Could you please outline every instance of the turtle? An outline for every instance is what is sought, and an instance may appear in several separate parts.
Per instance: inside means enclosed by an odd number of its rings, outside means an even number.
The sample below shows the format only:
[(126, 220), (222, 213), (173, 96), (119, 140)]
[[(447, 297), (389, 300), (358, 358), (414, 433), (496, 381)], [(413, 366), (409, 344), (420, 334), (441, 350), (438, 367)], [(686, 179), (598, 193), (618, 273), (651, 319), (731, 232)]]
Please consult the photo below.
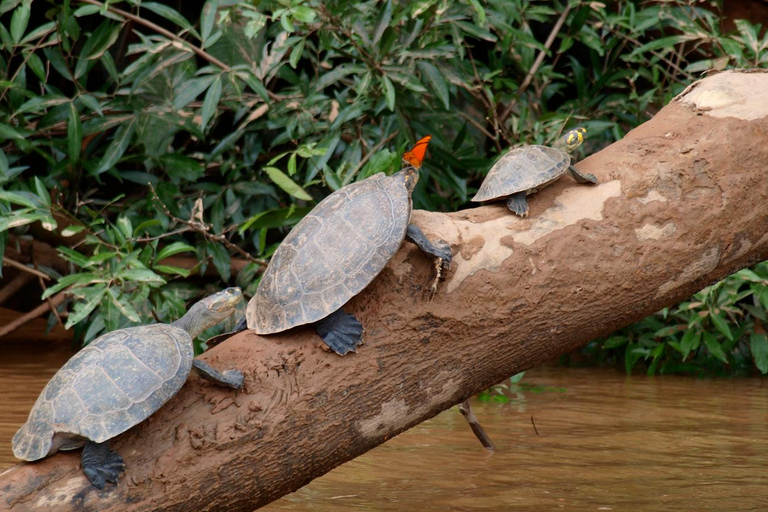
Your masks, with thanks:
[(182, 318), (170, 324), (155, 324), (125, 328), (109, 332), (95, 339), (71, 358), (50, 380), (34, 404), (27, 421), (13, 437), (12, 446), (15, 457), (28, 461), (40, 460), (60, 450), (71, 450), (84, 446), (81, 459), (83, 470), (91, 484), (101, 490), (107, 482), (116, 483), (124, 467), (122, 456), (109, 449), (109, 440), (147, 418), (179, 391), (193, 367), (208, 380), (237, 389), (242, 388), (243, 376), (237, 369), (219, 372), (203, 361), (194, 358), (193, 339), (206, 329), (220, 322), (232, 314), (243, 296), (240, 288), (227, 288), (194, 304)]
[(444, 240), (430, 241), (416, 225), (409, 223), (412, 206), (411, 194), (418, 181), (421, 164), (431, 136), (425, 136), (403, 157), (404, 167), (392, 175), (378, 173), (366, 179), (342, 187), (325, 198), (295, 226), (275, 252), (246, 311), (247, 327), (261, 335), (278, 333), (300, 325), (313, 324), (326, 345), (337, 354), (344, 355), (352, 351), (362, 342), (363, 330), (361, 322), (353, 315), (343, 311), (342, 306), (372, 282), (398, 250), (406, 237), (438, 261), (438, 265), (449, 266), (452, 255), (450, 247)]
[(537, 145), (528, 145), (511, 150), (502, 156), (492, 167), (472, 201), (481, 202), (507, 198), (507, 205), (510, 210), (521, 217), (527, 217), (529, 211), (526, 196), (534, 193), (557, 180), (567, 171), (577, 182), (595, 184), (598, 180), (593, 174), (581, 172), (571, 165), (570, 153), (582, 143), (586, 135), (586, 129), (582, 127), (569, 131), (554, 143), (552, 147)]

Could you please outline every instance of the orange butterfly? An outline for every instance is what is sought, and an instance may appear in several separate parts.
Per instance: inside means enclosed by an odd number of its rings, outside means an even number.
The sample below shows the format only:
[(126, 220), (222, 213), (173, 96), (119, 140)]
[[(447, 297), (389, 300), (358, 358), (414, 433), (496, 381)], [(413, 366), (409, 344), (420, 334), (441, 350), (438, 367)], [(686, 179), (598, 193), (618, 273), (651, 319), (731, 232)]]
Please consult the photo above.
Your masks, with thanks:
[(419, 140), (410, 151), (405, 152), (403, 156), (403, 163), (418, 169), (420, 169), (422, 165), (428, 145), (431, 139), (431, 135), (427, 135)]

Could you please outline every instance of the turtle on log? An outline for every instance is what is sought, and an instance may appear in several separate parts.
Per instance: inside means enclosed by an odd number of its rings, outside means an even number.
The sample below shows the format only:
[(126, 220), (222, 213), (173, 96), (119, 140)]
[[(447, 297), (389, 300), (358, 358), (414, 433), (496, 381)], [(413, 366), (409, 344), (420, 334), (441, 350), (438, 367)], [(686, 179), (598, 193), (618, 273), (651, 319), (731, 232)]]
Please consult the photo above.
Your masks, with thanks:
[(106, 482), (116, 483), (124, 466), (122, 456), (109, 449), (109, 440), (149, 417), (180, 390), (193, 367), (208, 380), (237, 389), (243, 386), (243, 375), (238, 369), (219, 372), (203, 361), (194, 359), (193, 339), (206, 329), (221, 322), (233, 313), (242, 296), (240, 288), (229, 288), (195, 303), (182, 318), (170, 324), (156, 324), (119, 329), (98, 337), (72, 357), (50, 380), (35, 403), (26, 422), (15, 435), (12, 442), (13, 452), (17, 458), (33, 461), (49, 456), (60, 450), (71, 450), (83, 446), (82, 465), (85, 475), (96, 488), (102, 489)]
[(539, 145), (530, 145), (517, 148), (505, 153), (492, 167), (472, 201), (477, 202), (491, 201), (506, 198), (508, 208), (521, 217), (527, 217), (529, 211), (526, 196), (534, 193), (560, 178), (565, 172), (569, 172), (574, 179), (581, 183), (596, 184), (598, 179), (593, 175), (581, 172), (571, 165), (570, 153), (582, 143), (586, 135), (586, 128), (577, 128), (568, 132), (550, 147)]
[(405, 168), (390, 176), (380, 173), (341, 188), (324, 199), (295, 226), (275, 252), (246, 311), (247, 327), (263, 335), (278, 333), (297, 326), (314, 323), (317, 331), (328, 347), (341, 356), (353, 350), (362, 342), (363, 328), (359, 320), (340, 308), (373, 281), (397, 251), (406, 237), (428, 254), (441, 260), (442, 265), (450, 265), (452, 255), (450, 247), (444, 240), (430, 242), (417, 226), (409, 223), (412, 206), (411, 195), (419, 177), (419, 171), (431, 136), (425, 136), (404, 157)]

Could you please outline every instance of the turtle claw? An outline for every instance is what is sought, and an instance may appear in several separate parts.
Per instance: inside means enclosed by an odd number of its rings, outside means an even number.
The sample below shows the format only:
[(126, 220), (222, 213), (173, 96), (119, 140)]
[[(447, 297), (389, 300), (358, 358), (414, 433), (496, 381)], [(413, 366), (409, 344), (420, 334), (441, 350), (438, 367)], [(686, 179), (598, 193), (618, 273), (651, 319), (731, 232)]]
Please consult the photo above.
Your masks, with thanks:
[(452, 252), (449, 244), (442, 239), (438, 239), (432, 243), (424, 234), (419, 227), (414, 224), (409, 224), (406, 233), (406, 237), (412, 241), (423, 251), (435, 258), (441, 259), (444, 267), (449, 267), (452, 259)]
[(526, 192), (518, 192), (508, 197), (507, 204), (508, 208), (514, 213), (519, 216), (524, 218), (528, 216), (529, 212), (529, 208), (526, 199)]
[(227, 370), (220, 372), (205, 362), (199, 359), (193, 359), (193, 366), (203, 378), (216, 384), (226, 386), (238, 390), (242, 388), (244, 381), (244, 377), (241, 371), (234, 369)]
[(315, 324), (317, 331), (327, 346), (337, 354), (343, 356), (350, 352), (355, 352), (356, 347), (362, 343), (363, 330), (363, 326), (355, 316), (347, 313), (340, 309), (330, 315), (319, 321)]
[(81, 459), (84, 473), (88, 479), (97, 489), (101, 490), (105, 487), (106, 482), (117, 483), (119, 476), (124, 470), (124, 462), (122, 457), (115, 452), (109, 449), (109, 442), (97, 443), (90, 441), (84, 447)]

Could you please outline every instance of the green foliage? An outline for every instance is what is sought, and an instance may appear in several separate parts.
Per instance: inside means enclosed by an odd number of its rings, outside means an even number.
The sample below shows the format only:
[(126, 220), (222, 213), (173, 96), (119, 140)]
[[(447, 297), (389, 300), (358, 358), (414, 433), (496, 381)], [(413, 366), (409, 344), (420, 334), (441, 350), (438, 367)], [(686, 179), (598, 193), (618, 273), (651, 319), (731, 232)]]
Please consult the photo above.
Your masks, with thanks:
[(594, 360), (600, 362), (613, 361), (623, 365), (628, 373), (639, 365), (644, 365), (649, 376), (656, 373), (688, 373), (698, 375), (752, 374), (757, 369), (763, 374), (768, 373), (768, 341), (764, 327), (768, 310), (768, 261), (749, 269), (745, 269), (701, 291), (675, 308), (669, 308), (618, 331), (606, 339), (592, 342), (583, 351)]
[[(68, 325), (81, 329), (85, 342), (115, 326), (175, 318), (204, 285), (220, 287), (233, 282), (253, 293), (263, 264), (291, 227), (327, 194), (349, 183), (398, 168), (401, 153), (420, 136), (433, 134), (430, 152), (413, 198), (416, 208), (453, 211), (465, 205), (496, 156), (514, 144), (553, 141), (564, 129), (581, 124), (589, 129), (591, 151), (613, 141), (645, 120), (707, 68), (766, 66), (768, 37), (759, 25), (740, 20), (734, 33), (722, 33), (717, 6), (685, 1), (613, 4), (517, 0), (319, 1), (314, 0), (173, 2), (114, 1), (107, 4), (11, 0), (0, 3), (0, 249), (19, 237), (53, 237), (70, 270), (52, 290), (70, 292)], [(729, 348), (719, 352), (711, 338), (697, 340), (717, 356), (729, 357)], [(755, 355), (766, 353), (759, 332), (751, 342)], [(720, 324), (719, 336), (738, 331), (731, 323)], [(684, 340), (690, 353), (696, 338)]]

